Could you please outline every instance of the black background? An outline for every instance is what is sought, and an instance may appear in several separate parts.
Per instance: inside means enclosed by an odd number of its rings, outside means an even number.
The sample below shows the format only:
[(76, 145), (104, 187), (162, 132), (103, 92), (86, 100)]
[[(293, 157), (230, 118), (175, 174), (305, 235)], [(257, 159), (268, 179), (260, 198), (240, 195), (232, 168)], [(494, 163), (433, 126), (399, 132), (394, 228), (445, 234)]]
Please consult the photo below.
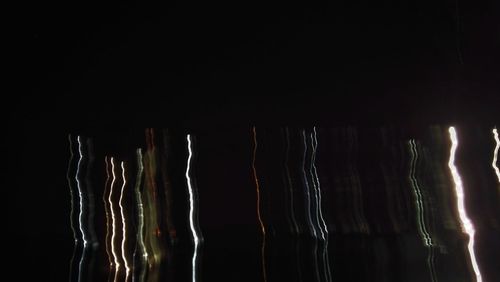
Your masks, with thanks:
[(442, 1), (340, 1), (320, 6), (294, 6), (289, 3), (277, 4), (251, 2), (207, 3), (202, 4), (169, 2), (162, 6), (136, 3), (38, 2), (19, 7), (19, 15), (13, 24), (16, 35), (15, 71), (19, 73), (18, 92), (12, 93), (12, 102), (6, 104), (8, 114), (7, 133), (9, 165), (15, 179), (6, 178), (7, 190), (15, 192), (7, 200), (8, 213), (14, 265), (21, 268), (30, 265), (30, 273), (65, 280), (68, 242), (59, 240), (69, 234), (67, 223), (68, 208), (65, 176), (68, 157), (67, 133), (82, 134), (103, 139), (118, 154), (141, 142), (143, 127), (169, 127), (182, 132), (206, 132), (215, 129), (269, 125), (398, 124), (414, 128), (434, 123), (466, 123), (497, 124), (500, 87), (500, 5), (498, 1)]

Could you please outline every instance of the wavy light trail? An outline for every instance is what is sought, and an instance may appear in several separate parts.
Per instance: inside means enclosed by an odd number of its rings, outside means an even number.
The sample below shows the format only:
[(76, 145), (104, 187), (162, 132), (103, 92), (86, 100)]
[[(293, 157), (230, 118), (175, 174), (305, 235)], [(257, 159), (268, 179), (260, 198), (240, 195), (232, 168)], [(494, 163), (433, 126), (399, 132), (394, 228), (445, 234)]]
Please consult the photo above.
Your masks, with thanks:
[(500, 182), (500, 171), (497, 165), (498, 152), (500, 147), (500, 142), (498, 132), (496, 128), (495, 127), (492, 131), (496, 144), (493, 154), (492, 166), (495, 171), (499, 184)]
[(260, 226), (263, 238), (262, 239), (261, 255), (262, 265), (263, 277), (264, 281), (267, 281), (266, 269), (265, 258), (265, 249), (266, 235), (266, 231), (263, 220), (262, 221), (260, 202), (260, 187), (257, 175), (256, 166), (255, 167), (257, 148), (258, 145), (257, 140), (256, 129), (255, 125), (252, 129), (253, 135), (253, 153), (252, 164), (253, 176), (255, 181), (256, 187), (256, 196), (257, 216)]
[(112, 226), (111, 247), (111, 251), (113, 255), (114, 260), (115, 272), (114, 281), (118, 280), (117, 279), (120, 268), (120, 265), (118, 255), (115, 248), (115, 242), (117, 230), (116, 229), (116, 220), (117, 222), (116, 216), (114, 212), (113, 201), (112, 202), (114, 184), (116, 180), (115, 167), (114, 159), (112, 156), (111, 161), (112, 179), (108, 201), (109, 201), (112, 220)]
[(198, 254), (198, 250), (200, 242), (200, 237), (197, 231), (197, 227), (195, 224), (195, 200), (191, 177), (190, 177), (192, 161), (193, 152), (192, 151), (192, 146), (191, 137), (188, 133), (187, 137), (188, 149), (189, 154), (188, 157), (186, 170), (185, 174), (189, 195), (190, 208), (189, 211), (189, 222), (194, 244), (194, 250), (192, 260), (192, 281), (195, 282), (197, 279), (197, 273), (198, 265), (197, 267)]
[(467, 233), (469, 237), (468, 250), (471, 261), (476, 278), (476, 282), (481, 282), (482, 278), (477, 261), (475, 256), (474, 249), (474, 241), (475, 229), (472, 222), (468, 217), (466, 213), (464, 202), (464, 196), (463, 185), (462, 180), (458, 171), (455, 165), (455, 155), (458, 145), (458, 140), (456, 131), (453, 126), (449, 128), (450, 139), (452, 143), (450, 151), (450, 158), (448, 164), (453, 178), (456, 197), (457, 197), (457, 206), (463, 232)]
[(123, 201), (124, 191), (127, 183), (126, 178), (125, 165), (123, 161), (121, 162), (122, 176), (122, 184), (120, 197), (119, 202), (120, 212), (122, 220), (122, 238), (121, 249), (122, 257), (126, 271), (126, 274), (125, 281), (128, 281), (128, 279), (130, 272), (130, 268), (127, 256), (126, 247), (127, 229), (127, 225), (124, 206), (123, 205)]

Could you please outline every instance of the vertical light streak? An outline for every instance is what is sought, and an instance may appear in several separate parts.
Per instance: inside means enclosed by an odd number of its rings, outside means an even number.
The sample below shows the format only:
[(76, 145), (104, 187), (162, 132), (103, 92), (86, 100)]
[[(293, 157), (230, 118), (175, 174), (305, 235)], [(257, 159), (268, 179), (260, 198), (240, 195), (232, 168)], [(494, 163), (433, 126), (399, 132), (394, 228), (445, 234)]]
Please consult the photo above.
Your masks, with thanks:
[(493, 154), (492, 166), (495, 171), (499, 184), (500, 182), (500, 171), (497, 165), (497, 161), (498, 153), (500, 146), (500, 142), (498, 132), (496, 128), (494, 128), (492, 132), (493, 132), (494, 137), (496, 144)]
[(471, 261), (476, 278), (476, 282), (481, 282), (482, 280), (481, 274), (476, 259), (474, 251), (474, 241), (475, 229), (472, 222), (468, 217), (466, 213), (464, 202), (464, 196), (463, 185), (462, 180), (458, 171), (455, 165), (455, 155), (458, 145), (458, 141), (456, 131), (452, 125), (449, 129), (450, 139), (452, 143), (450, 151), (450, 158), (448, 163), (454, 182), (455, 192), (457, 199), (457, 206), (463, 232), (467, 233), (469, 237), (468, 246), (468, 250)]
[(83, 206), (84, 202), (83, 195), (83, 191), (81, 185), (80, 179), (79, 178), (81, 166), (81, 163), (83, 159), (82, 147), (82, 143), (80, 139), (80, 136), (77, 137), (78, 144), (79, 158), (77, 167), (76, 178), (77, 186), (79, 193), (80, 210), (79, 215), (79, 226), (82, 236), (83, 244), (83, 248), (80, 261), (79, 264), (79, 270), (78, 281), (80, 281), (82, 276), (82, 270), (85, 258), (86, 251), (88, 242), (87, 241), (82, 220), (83, 220)]
[(190, 208), (189, 211), (189, 222), (191, 231), (193, 236), (194, 248), (192, 260), (192, 281), (195, 282), (197, 278), (197, 272), (196, 274), (197, 266), (197, 261), (199, 242), (199, 238), (194, 221), (195, 214), (194, 208), (195, 202), (193, 189), (190, 175), (191, 169), (192, 155), (193, 157), (192, 149), (192, 145), (191, 138), (190, 134), (187, 135), (188, 151), (189, 155), (188, 156), (187, 165), (185, 174), (189, 195)]
[(74, 156), (73, 151), (73, 143), (71, 137), (71, 135), (68, 135), (69, 140), (70, 156), (68, 168), (67, 175), (68, 184), (70, 189), (70, 195), (71, 199), (70, 206), (70, 223), (75, 243), (76, 245), (77, 239), (77, 232), (74, 226), (74, 197), (72, 181), (70, 175), (71, 167), (73, 160)]
[(325, 235), (322, 228), (320, 224), (320, 199), (319, 190), (317, 185), (313, 169), (314, 169), (315, 155), (314, 138), (312, 132), (309, 137), (310, 137), (311, 143), (311, 158), (310, 163), (309, 172), (311, 176), (311, 183), (314, 200), (314, 210), (315, 222), (317, 226), (317, 230), (319, 230), (321, 240), (325, 240)]
[(135, 188), (135, 193), (137, 204), (138, 216), (137, 239), (138, 244), (140, 249), (140, 255), (141, 269), (139, 279), (139, 281), (144, 281), (145, 272), (148, 255), (144, 239), (144, 211), (141, 192), (140, 193), (140, 188), (142, 183), (143, 169), (144, 171), (142, 150), (140, 148), (136, 150), (137, 157), (138, 169)]
[(71, 282), (73, 279), (73, 268), (76, 255), (78, 247), (78, 240), (77, 231), (75, 227), (74, 215), (75, 213), (75, 203), (74, 199), (76, 194), (74, 190), (75, 188), (73, 184), (72, 174), (73, 158), (74, 160), (73, 145), (71, 135), (68, 135), (69, 143), (70, 154), (70, 158), (68, 166), (67, 177), (68, 185), (70, 189), (70, 195), (71, 199), (70, 204), (70, 223), (73, 235), (74, 240), (74, 244), (73, 253), (70, 262), (69, 277)]
[(126, 254), (126, 247), (127, 229), (125, 212), (123, 204), (123, 201), (124, 191), (127, 183), (126, 178), (125, 165), (123, 161), (121, 162), (122, 176), (122, 183), (121, 192), (120, 196), (119, 201), (120, 212), (122, 220), (122, 238), (121, 249), (122, 257), (126, 271), (126, 274), (125, 281), (128, 281), (128, 277), (130, 272), (130, 268)]
[(417, 225), (419, 229), (420, 234), (425, 246), (428, 247), (432, 247), (433, 243), (429, 233), (427, 230), (425, 222), (425, 213), (423, 201), (423, 196), (416, 177), (416, 166), (418, 159), (418, 152), (416, 146), (415, 140), (409, 140), (411, 155), (410, 175), (410, 179), (414, 193), (417, 211)]
[(265, 258), (265, 252), (266, 232), (265, 227), (261, 216), (260, 199), (260, 187), (257, 175), (256, 166), (255, 167), (257, 148), (258, 144), (257, 141), (256, 128), (254, 125), (252, 129), (253, 135), (253, 153), (252, 164), (253, 176), (255, 181), (256, 187), (256, 197), (257, 215), (261, 230), (263, 238), (262, 239), (261, 256), (263, 276), (264, 281), (267, 281), (266, 269)]
[(111, 156), (111, 161), (112, 179), (108, 201), (109, 201), (112, 220), (112, 227), (111, 246), (111, 250), (113, 255), (115, 268), (115, 272), (114, 281), (118, 280), (117, 279), (120, 268), (120, 265), (118, 256), (116, 252), (115, 246), (116, 232), (117, 234), (116, 225), (116, 216), (114, 212), (113, 202), (112, 200), (113, 194), (113, 190), (116, 179), (115, 168), (114, 158), (112, 157)]
[[(311, 228), (313, 246), (312, 247), (314, 273), (315, 275), (315, 280), (320, 280), (320, 277), (318, 263), (318, 232), (321, 234), (321, 239), (324, 237), (319, 226), (319, 219), (317, 207), (316, 194), (316, 190), (314, 186), (314, 180), (311, 181), (311, 185), (309, 185), (308, 175), (305, 170), (307, 153), (308, 151), (308, 145), (305, 130), (302, 130), (302, 133), (304, 149), (302, 165), (302, 170), (304, 185), (304, 192), (306, 205), (305, 206), (306, 220), (309, 219), (309, 224)], [(307, 159), (309, 167), (309, 173), (312, 179), (312, 161), (313, 159), (312, 150), (311, 148), (310, 159)], [(320, 230), (316, 231), (316, 226)], [(315, 197), (314, 201), (311, 197)]]
[(110, 229), (111, 221), (110, 212), (107, 200), (107, 198), (106, 198), (109, 194), (109, 190), (108, 188), (110, 184), (109, 179), (110, 181), (110, 175), (109, 171), (110, 167), (107, 156), (105, 156), (105, 162), (106, 176), (105, 187), (103, 195), (103, 200), (105, 209), (106, 223), (106, 224), (105, 247), (110, 267), (110, 273), (113, 266), (113, 262), (112, 255), (110, 249)]
[(286, 183), (289, 189), (289, 195), (290, 215), (292, 223), (292, 231), (294, 234), (298, 234), (300, 229), (299, 228), (295, 215), (294, 197), (293, 184), (291, 177), (289, 165), (290, 143), (289, 129), (285, 127), (286, 146), (285, 161)]
[(307, 144), (307, 140), (305, 132), (305, 130), (302, 130), (302, 136), (304, 148), (303, 158), (302, 165), (302, 172), (304, 181), (305, 199), (305, 207), (306, 221), (308, 221), (308, 224), (310, 228), (313, 238), (317, 238), (317, 234), (315, 226), (312, 219), (311, 212), (311, 200), (309, 184), (307, 179), (307, 175), (305, 171), (305, 166), (308, 146)]
[(85, 234), (82, 220), (83, 218), (83, 193), (80, 180), (79, 178), (81, 166), (82, 158), (83, 160), (82, 148), (82, 144), (80, 138), (80, 136), (77, 137), (78, 144), (79, 158), (77, 167), (76, 178), (77, 186), (79, 193), (80, 210), (79, 215), (79, 225), (80, 231), (82, 235), (82, 239), (84, 244), (84, 248), (88, 247), (87, 246), (87, 240)]
[(311, 134), (312, 146), (313, 153), (312, 154), (312, 175), (314, 176), (315, 184), (317, 192), (317, 206), (319, 217), (319, 223), (321, 223), (322, 234), (324, 241), (328, 235), (328, 231), (326, 223), (323, 216), (322, 210), (322, 206), (321, 189), (319, 179), (317, 172), (317, 169), (315, 164), (316, 160), (317, 142), (317, 136), (316, 127), (313, 127), (313, 133)]
[(316, 127), (313, 127), (313, 133), (311, 134), (312, 140), (312, 150), (313, 148), (312, 162), (313, 174), (316, 182), (317, 194), (318, 195), (317, 199), (318, 203), (317, 204), (317, 208), (319, 213), (320, 223), (322, 224), (324, 245), (323, 246), (322, 258), (324, 266), (325, 278), (326, 281), (331, 281), (331, 272), (329, 260), (328, 255), (328, 234), (329, 234), (327, 226), (322, 213), (322, 207), (321, 188), (316, 166), (316, 156), (318, 143), (317, 140), (317, 134)]
[(411, 186), (412, 186), (415, 198), (417, 213), (416, 212), (417, 218), (417, 225), (419, 229), (419, 234), (423, 242), (425, 247), (427, 247), (429, 251), (427, 261), (432, 281), (434, 282), (438, 280), (437, 279), (434, 263), (434, 244), (431, 236), (426, 227), (425, 216), (425, 212), (423, 200), (423, 194), (418, 184), (416, 173), (416, 168), (418, 160), (418, 152), (416, 144), (414, 140), (410, 140), (409, 143), (411, 156), (410, 163), (410, 175), (409, 175)]
[[(92, 140), (88, 137), (86, 140), (87, 163), (86, 168), (85, 181), (86, 187), (85, 191), (87, 194), (86, 200), (87, 204), (87, 208), (86, 212), (87, 216), (87, 224), (86, 228), (89, 236), (89, 244), (92, 248), (91, 252), (95, 252), (99, 245), (95, 228), (95, 199), (92, 184), (91, 178), (90, 178), (94, 161), (93, 146)], [(93, 256), (90, 262), (91, 265), (90, 268), (93, 269), (93, 263), (94, 261)]]

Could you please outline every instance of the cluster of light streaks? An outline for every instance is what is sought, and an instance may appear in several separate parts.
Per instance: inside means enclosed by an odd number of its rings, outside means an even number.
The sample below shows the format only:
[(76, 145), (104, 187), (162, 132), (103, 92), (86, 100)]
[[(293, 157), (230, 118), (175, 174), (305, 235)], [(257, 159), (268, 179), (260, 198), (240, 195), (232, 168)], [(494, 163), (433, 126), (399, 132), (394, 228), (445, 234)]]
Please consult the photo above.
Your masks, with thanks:
[[(70, 160), (66, 177), (69, 185), (71, 198), (70, 223), (75, 244), (70, 262), (70, 280), (78, 279), (78, 281), (91, 279), (92, 269), (94, 262), (94, 253), (98, 246), (98, 242), (94, 227), (94, 217), (95, 213), (94, 196), (91, 185), (90, 178), (93, 160), (92, 146), (90, 140), (79, 136), (76, 137), (76, 142), (74, 142), (72, 136), (68, 135), (70, 150)], [(77, 257), (79, 258), (78, 265), (78, 273), (74, 272)]]
[[(322, 257), (318, 255), (318, 241), (325, 241), (325, 236), (319, 222), (319, 205), (317, 191), (314, 181), (313, 169), (314, 155), (315, 154), (313, 144), (312, 146), (313, 140), (312, 135), (306, 134), (305, 130), (301, 130), (301, 134), (304, 148), (302, 160), (302, 173), (304, 185), (305, 214), (307, 223), (310, 229), (313, 245), (312, 254), (313, 252), (313, 265), (316, 277), (315, 279), (320, 280), (320, 272), (318, 260), (322, 260)], [(308, 163), (308, 169), (306, 172), (306, 163)], [(311, 148), (309, 148), (309, 143), (311, 143)]]
[(498, 166), (497, 165), (498, 152), (500, 147), (500, 142), (498, 132), (496, 128), (495, 127), (492, 131), (496, 145), (493, 153), (492, 166), (494, 170), (497, 177), (499, 184), (500, 182), (500, 171)]
[(266, 230), (261, 214), (260, 193), (260, 187), (256, 169), (256, 165), (257, 145), (258, 147), (257, 138), (256, 128), (254, 125), (252, 129), (253, 137), (253, 150), (252, 165), (253, 177), (255, 182), (256, 192), (256, 202), (257, 218), (259, 222), (262, 235), (261, 257), (263, 276), (263, 281), (267, 281), (265, 257)]
[(330, 266), (328, 256), (328, 229), (325, 221), (323, 217), (322, 209), (321, 188), (316, 166), (316, 154), (318, 145), (316, 127), (313, 127), (313, 131), (310, 136), (311, 136), (312, 157), (311, 158), (311, 174), (313, 181), (312, 181), (315, 191), (316, 197), (316, 214), (318, 225), (319, 230), (321, 231), (323, 244), (322, 251), (321, 259), (323, 266), (324, 277), (324, 281), (332, 281)]
[(435, 282), (437, 281), (437, 277), (435, 268), (434, 257), (434, 249), (435, 245), (432, 238), (430, 233), (427, 228), (426, 213), (424, 200), (424, 196), (422, 190), (419, 186), (416, 173), (417, 165), (419, 158), (417, 145), (414, 139), (408, 142), (411, 157), (410, 162), (410, 173), (409, 177), (415, 199), (416, 209), (416, 219), (420, 237), (422, 238), (425, 247), (427, 247), (429, 251), (427, 261), (432, 281)]
[[(458, 145), (457, 133), (454, 127), (449, 128), (451, 147), (447, 161), (447, 146), (441, 140), (447, 137), (442, 129), (436, 146), (410, 139), (406, 145), (396, 138), (397, 142), (385, 142), (393, 135), (383, 135), (383, 151), (374, 150), (374, 154), (358, 145), (357, 129), (349, 128), (331, 132), (316, 127), (301, 129), (282, 128), (279, 135), (283, 140), (279, 144), (265, 138), (279, 136), (274, 132), (258, 133), (253, 125), (251, 139), (252, 158), (251, 167), (256, 196), (256, 230), (260, 235), (260, 259), (263, 282), (273, 278), (276, 270), (288, 263), (297, 267), (298, 280), (331, 281), (344, 274), (332, 273), (330, 262), (329, 239), (357, 232), (355, 243), (363, 243), (356, 251), (365, 251), (367, 241), (383, 248), (374, 250), (373, 259), (383, 259), (376, 267), (383, 266), (390, 261), (386, 258), (396, 252), (379, 241), (365, 240), (371, 228), (386, 219), (383, 206), (378, 203), (363, 202), (366, 196), (390, 204), (395, 199), (400, 205), (388, 211), (395, 236), (411, 225), (413, 204), (418, 237), (427, 251), (427, 264), (431, 281), (438, 282), (438, 274), (445, 276), (436, 259), (445, 261), (448, 257), (446, 252), (436, 253), (437, 249), (447, 245), (446, 238), (451, 230), (448, 226), (442, 227), (433, 223), (446, 217), (440, 206), (446, 197), (451, 202), (446, 162), (453, 180), (458, 215), (462, 232), (468, 237), (466, 258), (471, 265), (477, 281), (482, 282), (482, 277), (474, 251), (476, 230), (465, 208), (463, 183), (455, 162)], [(180, 205), (172, 205), (173, 195), (187, 197), (187, 231), (178, 234), (191, 240), (190, 271), (192, 282), (199, 281), (202, 275), (200, 267), (204, 242), (198, 218), (200, 212), (196, 179), (196, 139), (190, 134), (180, 136), (183, 160), (187, 157), (185, 170), (170, 172), (173, 164), (170, 151), (178, 142), (166, 144), (167, 135), (154, 137), (153, 129), (147, 129), (146, 134), (147, 149), (138, 148), (135, 152), (136, 165), (108, 155), (104, 156), (104, 188), (102, 196), (105, 251), (109, 272), (108, 281), (161, 281), (174, 271), (170, 277), (178, 277), (178, 264), (172, 262), (178, 251), (174, 245), (176, 234), (171, 213)], [(90, 138), (69, 135), (69, 162), (66, 176), (71, 195), (70, 226), (75, 244), (70, 269), (70, 281), (91, 281), (91, 263), (94, 257), (91, 249), (97, 247), (97, 237), (93, 226), (94, 216), (92, 181), (99, 178), (92, 177), (93, 148)], [(495, 142), (492, 160), (482, 164), (489, 173), (492, 166), (500, 184), (500, 174), (497, 163), (500, 146), (498, 132), (495, 127), (492, 131)], [(285, 248), (294, 249), (297, 261), (284, 259), (280, 252)], [(184, 194), (172, 189), (179, 181), (186, 184)], [(381, 160), (383, 177), (370, 168)], [(341, 146), (329, 146), (328, 138), (340, 138)], [(365, 144), (371, 150), (380, 144), (369, 139)], [(332, 176), (328, 175), (331, 163), (339, 171)], [(387, 230), (380, 228), (373, 228), (376, 237)], [(363, 208), (373, 212), (368, 223)], [(405, 213), (399, 217), (406, 221), (398, 227), (398, 212)], [(407, 188), (398, 193), (394, 190), (403, 186)], [(391, 185), (392, 190), (379, 184)], [(489, 161), (491, 152), (489, 148), (487, 154)], [(120, 159), (130, 159), (129, 154)], [(487, 177), (496, 178), (490, 172)], [(453, 219), (455, 230), (457, 220)], [(338, 244), (332, 247), (337, 251)], [(379, 152), (388, 153), (389, 157)]]
[(457, 134), (455, 129), (452, 125), (449, 129), (449, 133), (451, 142), (450, 156), (448, 164), (454, 183), (455, 192), (457, 200), (457, 206), (462, 229), (468, 236), (468, 251), (477, 282), (481, 282), (482, 278), (480, 270), (475, 256), (474, 249), (474, 241), (475, 229), (473, 224), (467, 215), (464, 203), (464, 196), (463, 185), (461, 177), (455, 165), (455, 156), (458, 145), (458, 141)]

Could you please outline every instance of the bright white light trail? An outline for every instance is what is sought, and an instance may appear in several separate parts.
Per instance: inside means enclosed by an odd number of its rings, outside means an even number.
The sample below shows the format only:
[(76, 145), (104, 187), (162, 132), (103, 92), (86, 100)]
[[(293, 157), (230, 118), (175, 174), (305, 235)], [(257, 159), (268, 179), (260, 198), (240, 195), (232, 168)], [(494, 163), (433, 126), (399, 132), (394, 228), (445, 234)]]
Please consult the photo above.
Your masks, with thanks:
[(474, 241), (475, 229), (471, 221), (467, 216), (464, 204), (464, 199), (463, 184), (459, 173), (455, 165), (455, 155), (458, 144), (457, 134), (455, 129), (453, 126), (449, 128), (450, 137), (452, 144), (450, 151), (450, 158), (448, 163), (455, 185), (455, 191), (457, 199), (457, 206), (463, 232), (467, 233), (469, 237), (468, 250), (471, 261), (476, 277), (476, 282), (482, 282), (481, 274), (476, 259), (474, 252)]
[(199, 242), (199, 237), (197, 233), (196, 228), (194, 221), (194, 216), (195, 210), (194, 212), (195, 204), (194, 193), (193, 189), (190, 175), (192, 156), (193, 155), (192, 150), (192, 146), (191, 137), (188, 133), (187, 138), (189, 155), (188, 156), (187, 165), (185, 174), (189, 195), (190, 208), (189, 211), (189, 218), (190, 228), (192, 233), (194, 245), (194, 250), (192, 260), (192, 281), (195, 282), (197, 277), (196, 273), (197, 267), (197, 261)]
[(497, 129), (495, 127), (492, 132), (493, 132), (494, 137), (496, 144), (493, 155), (492, 166), (495, 171), (499, 184), (500, 182), (500, 171), (497, 165), (497, 161), (498, 153), (500, 146), (500, 142)]
[(127, 228), (125, 216), (125, 213), (123, 205), (123, 201), (124, 191), (127, 183), (126, 179), (125, 166), (123, 161), (121, 162), (122, 176), (122, 183), (121, 192), (120, 196), (119, 201), (120, 212), (122, 220), (122, 240), (121, 247), (122, 257), (126, 271), (126, 274), (125, 281), (128, 281), (128, 279), (130, 272), (130, 268), (128, 260), (126, 256), (126, 248)]

